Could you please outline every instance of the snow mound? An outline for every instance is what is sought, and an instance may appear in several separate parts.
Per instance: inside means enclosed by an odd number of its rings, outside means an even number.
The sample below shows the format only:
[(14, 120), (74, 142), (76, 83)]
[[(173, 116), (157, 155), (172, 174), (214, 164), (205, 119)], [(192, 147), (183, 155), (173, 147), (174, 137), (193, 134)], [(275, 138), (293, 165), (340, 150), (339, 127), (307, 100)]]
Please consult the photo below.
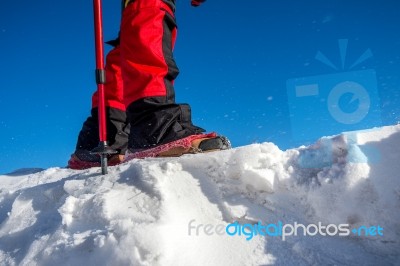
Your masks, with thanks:
[[(61, 168), (41, 169), (23, 169), (0, 177), (0, 265), (271, 265), (308, 265), (312, 264), (349, 265), (400, 265), (400, 125), (366, 131), (345, 133), (338, 136), (322, 138), (312, 146), (283, 151), (271, 143), (256, 144), (221, 152), (185, 156), (178, 158), (136, 160), (111, 168), (109, 175), (101, 176), (98, 169), (79, 171)], [(329, 226), (324, 233), (318, 233), (308, 225)], [(298, 235), (282, 235), (297, 226)], [(255, 227), (265, 224), (264, 231)], [(341, 226), (348, 230), (336, 231)]]

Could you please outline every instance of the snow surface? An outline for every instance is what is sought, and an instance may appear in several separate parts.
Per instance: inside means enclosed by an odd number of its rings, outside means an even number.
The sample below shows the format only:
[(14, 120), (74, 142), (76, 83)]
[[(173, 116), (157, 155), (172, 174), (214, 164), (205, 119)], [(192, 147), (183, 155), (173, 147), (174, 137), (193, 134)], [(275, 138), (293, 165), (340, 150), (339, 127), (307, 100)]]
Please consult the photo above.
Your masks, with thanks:
[[(101, 176), (98, 169), (75, 171), (63, 168), (39, 169), (23, 169), (0, 177), (0, 265), (270, 265), (400, 265), (400, 125), (360, 132), (353, 132), (322, 139), (312, 146), (283, 151), (271, 143), (256, 144), (221, 152), (185, 156), (178, 158), (135, 160), (109, 169), (111, 174)], [(314, 236), (287, 236), (285, 240), (278, 236), (255, 236), (248, 241), (245, 235), (210, 234), (212, 226), (227, 225), (236, 221), (243, 225), (255, 224), (259, 221), (265, 224), (276, 224), (280, 221), (285, 224), (348, 224), (351, 228), (381, 226), (384, 235)]]

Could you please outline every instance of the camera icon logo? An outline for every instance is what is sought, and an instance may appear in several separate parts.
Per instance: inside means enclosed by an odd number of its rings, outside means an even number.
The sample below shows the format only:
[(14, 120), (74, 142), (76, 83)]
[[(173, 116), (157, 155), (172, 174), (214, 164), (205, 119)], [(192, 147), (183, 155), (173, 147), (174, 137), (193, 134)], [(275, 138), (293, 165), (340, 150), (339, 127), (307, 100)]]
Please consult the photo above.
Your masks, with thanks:
[[(358, 123), (367, 116), (370, 108), (370, 98), (368, 93), (364, 87), (360, 84), (356, 82), (352, 81), (346, 81), (338, 84), (333, 88), (329, 94), (327, 103), (329, 112), (332, 117), (338, 122), (344, 124), (354, 124)], [(340, 99), (347, 93), (352, 94), (352, 98), (349, 104), (359, 100), (358, 107), (355, 111), (349, 113), (342, 110), (340, 106)], [(374, 75), (376, 73), (370, 73), (370, 75)]]
[[(295, 78), (287, 80), (287, 91), (292, 130), (293, 139), (299, 141), (313, 141), (322, 136), (333, 135), (347, 131), (366, 129), (382, 125), (381, 117), (380, 104), (376, 74), (373, 69), (357, 70), (352, 69), (373, 56), (369, 48), (345, 71), (346, 64), (345, 60), (347, 51), (348, 40), (339, 40), (339, 46), (342, 66), (340, 71), (336, 73), (323, 75)], [(318, 52), (314, 58), (337, 71), (339, 70), (323, 53)]]

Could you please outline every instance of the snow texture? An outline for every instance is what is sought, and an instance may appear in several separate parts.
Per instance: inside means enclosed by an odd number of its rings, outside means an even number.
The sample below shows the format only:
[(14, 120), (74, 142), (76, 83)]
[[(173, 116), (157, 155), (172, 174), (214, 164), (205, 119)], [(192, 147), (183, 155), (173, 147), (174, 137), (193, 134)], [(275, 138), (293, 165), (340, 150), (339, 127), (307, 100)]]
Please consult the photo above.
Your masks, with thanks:
[[(256, 144), (225, 151), (172, 158), (135, 160), (109, 169), (109, 175), (101, 176), (98, 168), (80, 171), (61, 168), (41, 169), (22, 169), (0, 177), (0, 265), (230, 265), (400, 265), (400, 125), (359, 132), (351, 132), (332, 137), (324, 137), (312, 146), (283, 151), (271, 143)], [(289, 236), (284, 240), (280, 237), (258, 235), (249, 240), (244, 236), (231, 236), (225, 233), (225, 228), (229, 223), (256, 224), (260, 221), (265, 224), (276, 224), (280, 221), (285, 224), (348, 224), (351, 228), (381, 226), (384, 235), (312, 236)], [(209, 234), (219, 226), (223, 234)]]

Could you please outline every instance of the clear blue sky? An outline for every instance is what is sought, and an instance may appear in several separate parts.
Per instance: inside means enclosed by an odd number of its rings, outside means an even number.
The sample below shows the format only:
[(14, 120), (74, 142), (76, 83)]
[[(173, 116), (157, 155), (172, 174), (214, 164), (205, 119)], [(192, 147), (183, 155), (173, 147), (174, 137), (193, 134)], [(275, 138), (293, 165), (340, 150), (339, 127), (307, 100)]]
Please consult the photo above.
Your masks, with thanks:
[[(400, 119), (400, 37), (398, 33), (400, 22), (400, 2), (396, 0), (374, 1), (316, 0), (298, 1), (264, 0), (246, 1), (225, 1), (209, 0), (199, 8), (191, 8), (188, 0), (178, 0), (177, 18), (179, 30), (175, 54), (181, 73), (176, 83), (177, 101), (191, 103), (195, 123), (211, 131), (216, 131), (229, 136), (235, 147), (257, 142), (271, 141), (284, 149), (311, 142), (319, 136), (334, 134), (343, 131), (397, 123)], [(77, 135), (90, 110), (90, 97), (96, 86), (93, 78), (94, 64), (92, 1), (77, 0), (63, 1), (23, 1), (0, 1), (0, 174), (22, 168), (64, 166), (74, 149)], [(332, 118), (354, 113), (363, 101), (351, 94), (357, 93), (357, 85), (350, 88), (336, 99), (343, 113), (329, 113), (327, 105), (336, 97), (329, 94), (338, 85), (349, 80), (361, 85), (361, 95), (368, 95), (368, 113), (362, 114), (360, 121), (344, 123)], [(105, 39), (112, 39), (117, 35), (120, 17), (120, 1), (103, 0)]]

